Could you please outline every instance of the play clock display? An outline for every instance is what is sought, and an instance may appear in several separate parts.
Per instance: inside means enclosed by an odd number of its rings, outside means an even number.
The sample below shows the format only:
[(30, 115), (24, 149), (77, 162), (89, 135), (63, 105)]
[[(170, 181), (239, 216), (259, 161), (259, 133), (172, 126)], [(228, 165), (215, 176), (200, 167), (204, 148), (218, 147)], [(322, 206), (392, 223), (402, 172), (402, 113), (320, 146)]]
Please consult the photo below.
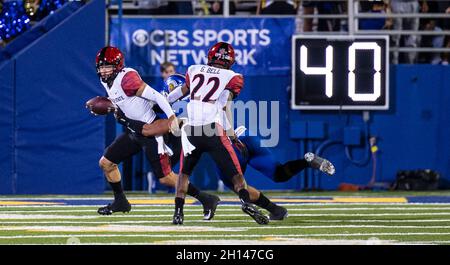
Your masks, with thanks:
[(388, 36), (333, 36), (329, 35), (317, 36), (294, 35), (292, 41), (292, 90), (291, 109), (318, 110), (385, 110), (389, 108), (388, 69), (389, 63)]

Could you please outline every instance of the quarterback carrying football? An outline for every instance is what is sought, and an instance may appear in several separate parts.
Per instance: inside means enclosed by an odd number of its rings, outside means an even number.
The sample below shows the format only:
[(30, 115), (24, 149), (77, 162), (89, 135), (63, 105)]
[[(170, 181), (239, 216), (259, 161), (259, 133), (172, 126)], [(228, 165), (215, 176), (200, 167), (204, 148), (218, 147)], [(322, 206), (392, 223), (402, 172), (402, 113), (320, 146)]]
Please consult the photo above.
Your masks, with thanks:
[[(121, 51), (115, 47), (108, 46), (101, 49), (96, 56), (96, 67), (99, 78), (107, 93), (110, 100), (129, 118), (149, 124), (156, 121), (157, 117), (153, 109), (156, 104), (168, 117), (168, 126), (172, 132), (179, 130), (178, 121), (166, 99), (143, 81), (136, 70), (124, 66), (124, 57)], [(116, 138), (106, 149), (99, 163), (114, 193), (114, 199), (112, 203), (98, 209), (98, 213), (102, 215), (109, 215), (115, 212), (130, 212), (131, 206), (122, 189), (120, 172), (118, 168), (118, 164), (137, 153), (143, 149), (155, 175), (161, 184), (171, 187), (175, 187), (177, 176), (171, 169), (171, 163), (177, 163), (177, 157), (171, 157), (173, 152), (166, 144), (162, 135), (150, 137), (145, 137), (138, 133), (128, 130)], [(219, 197), (199, 191), (193, 184), (187, 183), (187, 193), (202, 202), (205, 214), (208, 218), (212, 216), (219, 201)]]

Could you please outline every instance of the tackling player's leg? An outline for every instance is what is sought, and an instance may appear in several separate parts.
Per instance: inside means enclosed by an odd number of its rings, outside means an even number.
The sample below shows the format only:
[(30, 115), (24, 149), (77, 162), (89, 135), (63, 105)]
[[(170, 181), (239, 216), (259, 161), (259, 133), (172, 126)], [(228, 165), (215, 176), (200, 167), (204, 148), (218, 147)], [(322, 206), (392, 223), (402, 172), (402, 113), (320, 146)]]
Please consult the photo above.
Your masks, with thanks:
[(267, 148), (261, 147), (260, 142), (261, 139), (257, 136), (243, 136), (238, 139), (247, 147), (249, 153), (248, 164), (266, 176), (270, 178), (275, 182), (286, 182), (303, 170), (309, 167), (319, 170), (331, 176), (335, 174), (335, 166), (329, 161), (312, 153), (307, 153), (304, 158), (281, 163), (276, 160), (273, 155)]
[(309, 167), (319, 170), (331, 176), (335, 174), (335, 168), (333, 164), (329, 161), (310, 152), (305, 154), (304, 159), (292, 160), (287, 162), (283, 164), (277, 163), (275, 167), (275, 171), (272, 177), (275, 182), (283, 182), (287, 181), (300, 172), (306, 168)]
[[(266, 210), (270, 213), (269, 218), (271, 220), (281, 220), (285, 219), (288, 215), (287, 209), (274, 203), (261, 192), (254, 187), (247, 184), (247, 189), (250, 195), (250, 201), (257, 206), (262, 208)], [(234, 191), (234, 186), (230, 179), (227, 179), (219, 170), (218, 173), (225, 186)], [(242, 163), (241, 166), (242, 169)]]
[(262, 192), (251, 186), (248, 186), (248, 189), (251, 195), (251, 201), (256, 205), (264, 209), (265, 209), (270, 212), (269, 219), (272, 220), (281, 220), (285, 219), (288, 215), (288, 213), (287, 209), (274, 203), (262, 193)]
[(266, 224), (270, 221), (264, 214), (260, 212), (256, 206), (252, 203), (251, 196), (242, 172), (239, 161), (228, 137), (223, 129), (219, 124), (215, 124), (217, 132), (217, 136), (214, 137), (212, 143), (214, 144), (209, 151), (209, 153), (218, 166), (220, 171), (224, 174), (226, 178), (230, 179), (233, 184), (233, 189), (238, 195), (242, 204), (242, 210), (251, 217), (259, 224)]
[(260, 212), (257, 208), (252, 202), (248, 188), (244, 178), (243, 179), (243, 175), (237, 174), (239, 175), (235, 175), (232, 179), (234, 185), (234, 189), (235, 191), (238, 195), (241, 201), (242, 205), (241, 207), (243, 211), (244, 212), (254, 219), (258, 224), (268, 224), (269, 220), (264, 214)]

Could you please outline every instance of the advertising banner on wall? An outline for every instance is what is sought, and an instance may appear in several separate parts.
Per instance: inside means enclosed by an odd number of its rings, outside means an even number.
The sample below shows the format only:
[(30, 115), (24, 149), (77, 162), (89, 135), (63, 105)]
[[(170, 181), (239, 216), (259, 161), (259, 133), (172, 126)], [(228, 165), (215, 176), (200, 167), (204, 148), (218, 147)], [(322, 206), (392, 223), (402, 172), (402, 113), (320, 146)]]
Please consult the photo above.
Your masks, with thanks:
[(110, 44), (119, 47), (125, 54), (127, 67), (135, 68), (144, 76), (159, 76), (159, 65), (166, 61), (176, 64), (178, 72), (184, 73), (188, 66), (195, 64), (205, 64), (207, 60), (207, 51), (215, 42), (222, 41), (231, 43), (235, 49), (236, 57), (236, 64), (232, 67), (235, 71), (247, 76), (274, 75), (289, 75), (291, 64), (291, 37), (295, 32), (295, 18), (210, 18), (186, 18), (124, 17), (120, 25), (117, 17), (113, 17), (110, 26)]

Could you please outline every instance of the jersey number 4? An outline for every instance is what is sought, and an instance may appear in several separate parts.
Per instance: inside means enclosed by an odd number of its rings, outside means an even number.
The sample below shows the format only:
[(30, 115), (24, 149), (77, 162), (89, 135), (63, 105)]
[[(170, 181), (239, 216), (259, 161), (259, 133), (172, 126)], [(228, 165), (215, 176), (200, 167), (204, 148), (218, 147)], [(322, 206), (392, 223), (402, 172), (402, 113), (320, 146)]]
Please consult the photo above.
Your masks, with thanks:
[(219, 87), (220, 83), (220, 81), (218, 77), (211, 77), (207, 80), (206, 85), (207, 86), (212, 82), (213, 82), (213, 86), (212, 87), (206, 95), (205, 95), (202, 100), (201, 98), (203, 95), (200, 96), (200, 98), (195, 98), (195, 95), (203, 85), (205, 80), (205, 76), (202, 74), (198, 74), (194, 76), (193, 81), (194, 83), (196, 79), (199, 79), (199, 81), (195, 87), (193, 89), (190, 96), (191, 99), (201, 99), (203, 102), (209, 102), (212, 95), (216, 92)]

